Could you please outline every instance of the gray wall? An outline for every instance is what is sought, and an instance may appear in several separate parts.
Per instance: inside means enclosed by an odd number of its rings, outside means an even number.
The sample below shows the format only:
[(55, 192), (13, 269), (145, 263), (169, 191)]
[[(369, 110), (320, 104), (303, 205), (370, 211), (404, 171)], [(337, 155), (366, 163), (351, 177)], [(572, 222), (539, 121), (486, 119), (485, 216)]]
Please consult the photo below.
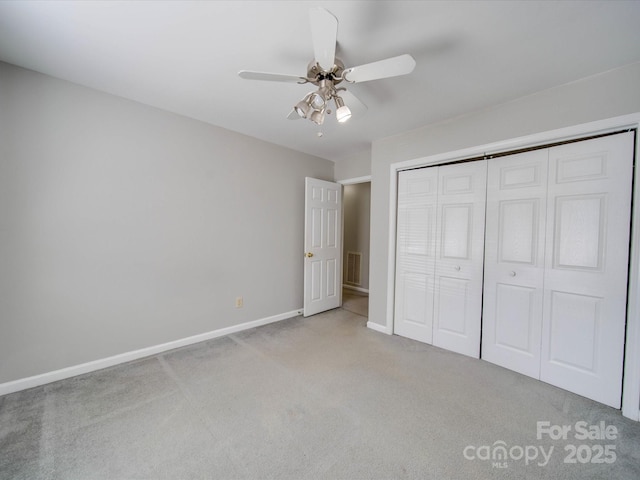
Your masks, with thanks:
[[(304, 176), (333, 180), (333, 162), (289, 150), (226, 130), (6, 64), (0, 63), (0, 379), (2, 383), (295, 310), (302, 306)], [(235, 309), (235, 296), (244, 296), (244, 309)]]
[(392, 137), (375, 141), (372, 146), (372, 199), (369, 321), (381, 325), (386, 325), (387, 294), (394, 286), (387, 283), (387, 268), (389, 241), (389, 199), (390, 165), (395, 162), (428, 156), (491, 143), (636, 112), (640, 112), (640, 63), (631, 65), (548, 90), (488, 109)]
[(371, 149), (366, 149), (349, 156), (336, 160), (335, 169), (335, 177), (336, 181), (354, 179), (369, 176), (371, 175)]
[(370, 202), (371, 182), (366, 182), (357, 184), (345, 185), (343, 192), (344, 224), (344, 252), (343, 256), (344, 262), (344, 272), (343, 279), (347, 279), (347, 252), (361, 252), (361, 284), (357, 287), (368, 290), (369, 286), (369, 262), (370, 240)]

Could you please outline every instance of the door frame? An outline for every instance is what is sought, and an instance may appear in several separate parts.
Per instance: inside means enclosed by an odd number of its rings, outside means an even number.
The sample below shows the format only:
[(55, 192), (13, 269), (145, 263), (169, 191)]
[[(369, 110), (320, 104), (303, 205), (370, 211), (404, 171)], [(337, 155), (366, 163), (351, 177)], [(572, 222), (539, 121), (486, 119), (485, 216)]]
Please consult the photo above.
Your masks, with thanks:
[[(344, 231), (345, 233), (344, 224), (345, 217), (344, 212), (344, 186), (349, 185), (359, 184), (366, 183), (371, 183), (371, 175), (356, 177), (342, 180), (338, 180), (335, 182), (343, 186), (342, 219), (343, 223), (342, 228), (342, 239), (343, 251), (344, 249)], [(343, 259), (343, 264), (342, 266), (344, 275), (344, 263), (345, 259)], [(343, 284), (341, 288), (344, 288), (344, 277), (343, 280)], [(367, 293), (368, 297), (368, 291), (361, 290)], [(359, 289), (354, 289), (357, 291)], [(369, 234), (371, 233), (369, 230)]]
[[(591, 136), (631, 129), (637, 130), (635, 146), (636, 157), (640, 156), (640, 112), (631, 114), (544, 132), (468, 148), (390, 164), (389, 223), (389, 238), (387, 280), (387, 309), (385, 326), (376, 325), (376, 330), (389, 334), (393, 333), (395, 290), (395, 270), (397, 191), (397, 178), (400, 171), (408, 169), (437, 165), (479, 157), (489, 158), (493, 155), (570, 140), (577, 140)], [(640, 295), (630, 296), (629, 292), (640, 292), (640, 168), (635, 168), (632, 196), (631, 231), (629, 277), (627, 295), (627, 316), (625, 352), (623, 371), (622, 415), (636, 421), (640, 421)]]

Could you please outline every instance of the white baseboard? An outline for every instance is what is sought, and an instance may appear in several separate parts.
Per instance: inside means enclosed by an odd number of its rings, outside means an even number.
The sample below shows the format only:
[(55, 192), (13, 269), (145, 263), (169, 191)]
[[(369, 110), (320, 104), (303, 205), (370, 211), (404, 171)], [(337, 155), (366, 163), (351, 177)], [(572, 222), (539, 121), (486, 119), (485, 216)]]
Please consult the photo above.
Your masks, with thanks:
[(392, 331), (388, 331), (390, 330), (385, 325), (381, 325), (376, 323), (373, 323), (370, 321), (367, 322), (367, 327), (371, 329), (388, 335), (392, 335)]
[(369, 292), (369, 290), (363, 288), (345, 284), (343, 284), (342, 287), (346, 289), (357, 291), (359, 292), (368, 294)]
[(174, 349), (242, 331), (297, 316), (302, 314), (302, 309), (296, 310), (220, 329), (189, 337), (105, 358), (21, 379), (0, 384), (0, 396), (31, 388), (109, 367), (165, 352)]

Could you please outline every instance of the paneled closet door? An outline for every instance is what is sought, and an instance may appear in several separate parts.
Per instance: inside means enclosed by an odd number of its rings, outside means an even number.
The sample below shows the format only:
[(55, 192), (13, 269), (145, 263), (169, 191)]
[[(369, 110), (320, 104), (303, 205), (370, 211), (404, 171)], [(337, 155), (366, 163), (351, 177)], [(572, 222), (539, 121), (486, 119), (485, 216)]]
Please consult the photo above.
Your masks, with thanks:
[(626, 313), (627, 283), (634, 134), (630, 132), (556, 147), (550, 149), (545, 270), (541, 380), (620, 409)]
[(479, 359), (481, 324), (483, 267), (487, 160), (438, 167), (438, 191), (436, 229), (436, 251), (433, 330), (433, 345)]
[(482, 358), (504, 367), (539, 379), (540, 367), (543, 291), (548, 150), (544, 149), (490, 160), (488, 168), (483, 315)]
[(396, 334), (431, 344), (433, 323), (433, 304), (436, 214), (438, 175), (438, 167), (399, 172), (398, 199), (396, 265), (396, 286), (394, 328)]

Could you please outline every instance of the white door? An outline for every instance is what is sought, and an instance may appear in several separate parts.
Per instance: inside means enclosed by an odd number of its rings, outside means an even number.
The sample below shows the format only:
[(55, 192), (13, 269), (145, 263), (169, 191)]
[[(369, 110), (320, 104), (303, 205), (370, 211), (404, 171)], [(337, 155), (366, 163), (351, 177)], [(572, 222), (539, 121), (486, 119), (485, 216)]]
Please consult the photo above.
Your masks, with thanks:
[(396, 293), (394, 323), (394, 333), (403, 336), (430, 344), (432, 343), (435, 246), (436, 214), (438, 182), (438, 167), (433, 167), (400, 172), (398, 178), (398, 200), (396, 258)]
[(547, 215), (547, 241), (545, 251), (544, 304), (543, 312), (541, 380), (614, 407), (620, 408), (625, 330), (631, 194), (633, 170), (634, 134), (630, 132), (551, 148), (550, 153)]
[(306, 177), (305, 183), (304, 282), (304, 306), (303, 313), (305, 317), (341, 306), (342, 264), (342, 186), (339, 184)]
[(459, 353), (479, 358), (481, 326), (486, 186), (487, 160), (438, 167), (438, 191), (436, 229), (436, 250), (434, 284), (433, 345)]
[(485, 250), (485, 265), (482, 338), (482, 358), (491, 362), (532, 377), (539, 378), (542, 321), (546, 204), (547, 192), (548, 148), (494, 159), (489, 162), (488, 169)]

